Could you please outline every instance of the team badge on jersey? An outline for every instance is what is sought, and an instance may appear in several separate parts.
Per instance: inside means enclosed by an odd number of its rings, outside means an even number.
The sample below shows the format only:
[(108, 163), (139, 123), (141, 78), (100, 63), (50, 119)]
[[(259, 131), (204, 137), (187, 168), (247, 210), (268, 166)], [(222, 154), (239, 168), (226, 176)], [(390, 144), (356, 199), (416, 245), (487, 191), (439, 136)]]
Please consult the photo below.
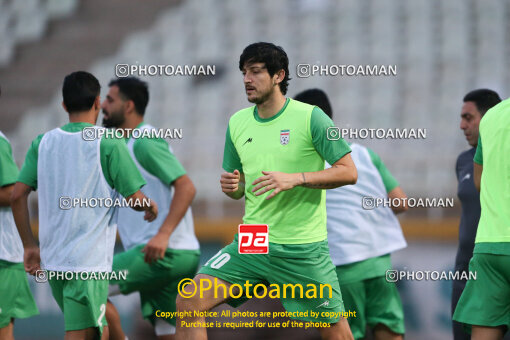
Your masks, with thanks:
[(290, 130), (281, 130), (280, 135), (280, 141), (281, 145), (287, 145), (289, 143), (290, 137)]

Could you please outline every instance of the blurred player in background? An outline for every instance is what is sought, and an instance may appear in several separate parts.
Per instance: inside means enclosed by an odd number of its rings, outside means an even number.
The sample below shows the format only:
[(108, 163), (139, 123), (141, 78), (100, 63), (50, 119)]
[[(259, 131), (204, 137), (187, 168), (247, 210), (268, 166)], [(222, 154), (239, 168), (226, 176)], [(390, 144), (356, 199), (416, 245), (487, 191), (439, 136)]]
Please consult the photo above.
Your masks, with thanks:
[(0, 130), (0, 293), (0, 339), (10, 340), (14, 339), (13, 334), (13, 326), (15, 318), (26, 318), (39, 314), (28, 283), (27, 276), (24, 270), (23, 263), (23, 246), (16, 227), (10, 206), (10, 197), (18, 176), (18, 169), (13, 159), (11, 146), (4, 134)]
[[(373, 330), (375, 339), (403, 339), (404, 330), (404, 315), (401, 300), (395, 283), (387, 281), (386, 272), (392, 268), (390, 254), (407, 246), (398, 220), (394, 215), (408, 210), (403, 199), (407, 197), (396, 180), (384, 164), (378, 155), (371, 150), (356, 143), (349, 143), (352, 150), (351, 156), (359, 173), (357, 183), (353, 185), (327, 190), (326, 199), (328, 239), (332, 262), (335, 264), (346, 311), (356, 311), (356, 316), (347, 318), (355, 339), (364, 339), (367, 325)], [(320, 107), (332, 119), (332, 109), (327, 95), (320, 89), (310, 89), (302, 92), (295, 96), (296, 100)], [(381, 198), (399, 199), (402, 204), (392, 206), (367, 207), (362, 200)]]
[[(468, 273), (469, 261), (473, 255), (476, 232), (480, 216), (480, 196), (474, 185), (473, 177), (473, 160), (478, 142), (479, 132), (479, 123), (486, 111), (501, 101), (499, 95), (494, 91), (487, 89), (477, 89), (466, 94), (463, 100), (464, 103), (461, 110), (461, 120), (460, 127), (463, 131), (467, 141), (472, 148), (461, 153), (458, 157), (456, 163), (456, 175), (458, 183), (458, 196), (461, 203), (462, 210), (459, 228), (459, 245), (455, 261), (455, 271)], [(466, 284), (466, 279), (453, 280), (452, 299), (452, 316), (458, 301)], [(453, 328), (454, 340), (466, 340), (470, 339), (470, 334), (465, 331), (460, 323), (453, 321)]]
[[(125, 252), (115, 255), (113, 261), (113, 271), (128, 270), (127, 280), (110, 281), (110, 296), (118, 294), (129, 294), (136, 291), (140, 293), (143, 317), (153, 324), (155, 332), (159, 339), (173, 339), (175, 331), (175, 318), (159, 318), (155, 316), (156, 311), (176, 312), (177, 285), (184, 278), (193, 278), (196, 273), (199, 261), (199, 243), (195, 236), (192, 214), (190, 206), (196, 192), (194, 185), (164, 139), (160, 138), (133, 138), (133, 129), (138, 129), (140, 133), (154, 131), (154, 127), (144, 122), (144, 114), (149, 98), (147, 83), (132, 77), (112, 80), (109, 84), (109, 92), (102, 105), (104, 126), (123, 129), (125, 136), (131, 136), (127, 140), (127, 146), (131, 156), (147, 183), (141, 190), (148, 196), (157, 201), (159, 209), (159, 217), (150, 223), (143, 220), (143, 214), (127, 209), (120, 209), (118, 219), (118, 228)], [(113, 304), (108, 301), (107, 312), (107, 319), (110, 329), (110, 339), (125, 339), (118, 314)]]
[(472, 340), (497, 340), (501, 339), (510, 326), (510, 174), (510, 100), (507, 99), (486, 112), (479, 124), (479, 137), (476, 152), (474, 158), (474, 180), (475, 186), (480, 192), (481, 214), (476, 234), (474, 250), (469, 265), (469, 270), (476, 273), (476, 280), (469, 280), (458, 302), (453, 318), (456, 321), (472, 326)]
[[(218, 278), (218, 282), (229, 287), (234, 283), (244, 285), (247, 281), (251, 284), (301, 284), (304, 288), (309, 284), (319, 287), (320, 283), (331, 284), (333, 293), (331, 297), (327, 294), (324, 298), (280, 298), (287, 312), (342, 312), (344, 308), (335, 268), (330, 259), (327, 241), (325, 198), (324, 190), (355, 183), (357, 178), (356, 169), (349, 154), (351, 150), (343, 139), (333, 141), (327, 140), (327, 129), (334, 124), (320, 109), (285, 97), (287, 90), (289, 77), (287, 56), (283, 49), (270, 43), (256, 43), (246, 47), (240, 57), (239, 68), (242, 72), (248, 101), (257, 105), (239, 111), (231, 117), (226, 134), (223, 167), (226, 172), (221, 175), (221, 188), (230, 198), (239, 199), (245, 195), (245, 214), (243, 220), (244, 224), (267, 224), (269, 232), (269, 254), (239, 254), (238, 249), (238, 237), (203, 266), (195, 278), (196, 282)], [(299, 318), (307, 321), (328, 323), (330, 327), (318, 327), (323, 339), (353, 339), (346, 319), (342, 317)], [(208, 290), (201, 299), (197, 294), (188, 299), (179, 296), (177, 302), (179, 311), (208, 310), (226, 301), (223, 295), (215, 296), (213, 290)], [(178, 339), (207, 339), (206, 328), (183, 327), (178, 323)], [(234, 306), (238, 306), (247, 300), (243, 298), (228, 301)], [(204, 318), (195, 317), (184, 319), (190, 322), (203, 322)], [(332, 164), (332, 168), (324, 170), (324, 160)]]
[[(100, 108), (100, 86), (98, 80), (90, 73), (80, 71), (66, 75), (63, 86), (63, 107), (69, 114), (69, 123), (40, 135), (32, 142), (12, 195), (12, 208), (17, 227), (23, 243), (25, 254), (25, 270), (33, 275), (41, 269), (58, 272), (111, 272), (116, 230), (116, 220), (113, 206), (98, 205), (94, 207), (81, 206), (71, 207), (69, 199), (87, 200), (91, 198), (116, 199), (119, 193), (126, 198), (133, 209), (146, 211), (145, 219), (153, 220), (158, 216), (156, 203), (143, 204), (147, 199), (140, 189), (145, 183), (130, 155), (123, 140), (112, 138), (85, 138), (85, 133), (96, 133), (105, 129), (95, 126)], [(103, 339), (108, 338), (105, 316), (108, 291), (108, 280), (65, 279), (61, 277), (54, 277), (48, 281), (54, 297), (64, 314), (66, 339), (98, 339), (102, 333)], [(39, 228), (40, 252), (31, 230), (27, 202), (30, 192), (39, 188)]]

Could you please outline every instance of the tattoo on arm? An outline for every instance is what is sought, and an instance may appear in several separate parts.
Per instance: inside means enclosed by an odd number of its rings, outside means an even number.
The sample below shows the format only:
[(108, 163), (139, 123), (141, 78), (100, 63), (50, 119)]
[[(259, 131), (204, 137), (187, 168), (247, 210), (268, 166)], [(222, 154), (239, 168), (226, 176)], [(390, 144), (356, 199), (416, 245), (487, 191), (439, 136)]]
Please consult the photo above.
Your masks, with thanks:
[[(302, 182), (301, 186), (309, 188), (318, 189), (331, 189), (337, 187), (336, 185), (332, 184), (316, 184), (308, 183), (306, 182), (306, 178), (304, 172), (302, 174), (303, 180), (303, 184)], [(338, 168), (338, 165), (333, 165), (332, 168)]]

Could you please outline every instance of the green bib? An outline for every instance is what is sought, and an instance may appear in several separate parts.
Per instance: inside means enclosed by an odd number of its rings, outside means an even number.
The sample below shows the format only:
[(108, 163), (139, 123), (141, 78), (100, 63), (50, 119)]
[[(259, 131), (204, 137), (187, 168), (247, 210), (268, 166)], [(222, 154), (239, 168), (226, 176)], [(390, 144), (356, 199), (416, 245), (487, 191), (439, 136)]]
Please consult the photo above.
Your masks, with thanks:
[(238, 111), (230, 120), (229, 127), (231, 138), (240, 159), (246, 182), (245, 192), (246, 206), (243, 220), (245, 224), (269, 224), (269, 242), (284, 244), (298, 244), (315, 242), (324, 240), (327, 236), (326, 225), (325, 190), (296, 187), (290, 190), (281, 192), (269, 200), (264, 199), (270, 194), (272, 190), (260, 196), (254, 196), (252, 182), (262, 176), (262, 171), (276, 171), (288, 173), (312, 172), (324, 170), (324, 160), (314, 147), (310, 127), (310, 121), (314, 107), (294, 100), (289, 100), (283, 110), (272, 118), (264, 120), (260, 119), (255, 111), (255, 106)]

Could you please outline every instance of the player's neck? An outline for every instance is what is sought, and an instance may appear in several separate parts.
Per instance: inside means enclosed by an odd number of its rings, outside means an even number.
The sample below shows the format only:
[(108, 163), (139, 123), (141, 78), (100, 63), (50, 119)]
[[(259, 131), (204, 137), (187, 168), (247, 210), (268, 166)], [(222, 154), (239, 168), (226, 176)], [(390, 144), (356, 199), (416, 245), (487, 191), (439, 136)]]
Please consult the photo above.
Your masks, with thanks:
[(132, 119), (126, 119), (126, 121), (118, 128), (122, 129), (127, 132), (127, 131), (131, 131), (137, 127), (137, 126), (143, 122), (143, 117), (141, 116), (136, 115), (130, 118)]
[(72, 123), (89, 123), (95, 125), (97, 120), (97, 115), (94, 111), (90, 110), (91, 111), (72, 112), (74, 113), (69, 114), (69, 122)]
[(285, 105), (286, 99), (284, 95), (280, 93), (275, 93), (262, 103), (257, 105), (257, 110), (259, 117), (263, 119), (267, 119), (272, 117), (278, 113), (283, 107)]

